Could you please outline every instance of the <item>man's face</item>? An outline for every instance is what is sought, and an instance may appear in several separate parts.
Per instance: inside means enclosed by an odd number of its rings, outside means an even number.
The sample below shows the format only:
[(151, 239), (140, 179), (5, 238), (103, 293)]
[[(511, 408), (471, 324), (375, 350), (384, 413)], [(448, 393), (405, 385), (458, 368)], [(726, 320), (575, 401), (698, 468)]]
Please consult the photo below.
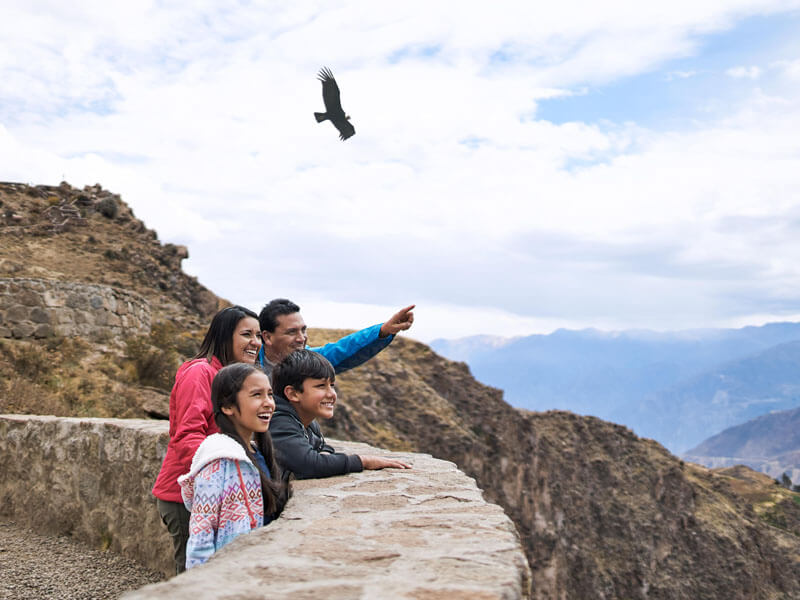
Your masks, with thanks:
[(264, 344), (264, 351), (267, 358), (273, 363), (278, 362), (296, 350), (305, 348), (307, 341), (307, 327), (299, 312), (276, 317), (277, 325), (274, 332), (262, 331), (262, 337)]

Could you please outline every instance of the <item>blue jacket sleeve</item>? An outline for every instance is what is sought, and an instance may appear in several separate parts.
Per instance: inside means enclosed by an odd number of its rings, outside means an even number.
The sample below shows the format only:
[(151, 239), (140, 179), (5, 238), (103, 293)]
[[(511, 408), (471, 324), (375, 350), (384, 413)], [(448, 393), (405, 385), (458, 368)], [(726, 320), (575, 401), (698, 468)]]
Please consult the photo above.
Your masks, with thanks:
[(344, 337), (339, 340), (320, 347), (308, 348), (326, 357), (332, 364), (337, 374), (353, 368), (362, 364), (377, 354), (392, 342), (394, 335), (390, 335), (384, 338), (379, 338), (381, 323)]

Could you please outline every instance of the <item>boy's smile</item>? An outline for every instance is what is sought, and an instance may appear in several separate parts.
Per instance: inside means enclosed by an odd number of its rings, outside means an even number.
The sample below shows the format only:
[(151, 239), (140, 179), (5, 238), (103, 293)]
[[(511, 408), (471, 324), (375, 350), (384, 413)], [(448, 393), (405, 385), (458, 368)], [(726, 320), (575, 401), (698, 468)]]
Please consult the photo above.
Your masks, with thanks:
[(325, 378), (308, 378), (303, 381), (302, 392), (287, 386), (287, 399), (291, 402), (304, 426), (308, 426), (315, 418), (329, 419), (333, 416), (337, 395), (333, 380)]

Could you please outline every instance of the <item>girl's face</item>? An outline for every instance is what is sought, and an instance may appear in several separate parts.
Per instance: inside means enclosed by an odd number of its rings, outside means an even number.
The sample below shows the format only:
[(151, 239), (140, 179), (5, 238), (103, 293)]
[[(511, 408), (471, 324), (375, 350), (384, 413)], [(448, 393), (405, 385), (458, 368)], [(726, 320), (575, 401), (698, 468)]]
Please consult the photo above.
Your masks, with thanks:
[(236, 397), (236, 406), (223, 407), (222, 412), (229, 416), (242, 440), (249, 443), (254, 432), (266, 432), (275, 407), (271, 385), (267, 376), (262, 372), (258, 371), (250, 374), (244, 381)]
[(250, 317), (243, 317), (237, 324), (234, 331), (232, 339), (232, 353), (234, 362), (240, 362), (254, 364), (260, 348), (262, 344), (260, 336), (259, 325), (257, 319)]

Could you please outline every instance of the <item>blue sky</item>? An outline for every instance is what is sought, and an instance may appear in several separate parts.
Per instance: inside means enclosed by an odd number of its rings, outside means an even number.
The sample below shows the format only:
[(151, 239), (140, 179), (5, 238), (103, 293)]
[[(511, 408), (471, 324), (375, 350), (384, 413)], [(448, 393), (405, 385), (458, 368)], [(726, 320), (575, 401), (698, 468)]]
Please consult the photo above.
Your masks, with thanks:
[[(689, 56), (679, 56), (635, 75), (588, 85), (576, 90), (575, 95), (544, 101), (539, 104), (535, 117), (557, 123), (576, 121), (599, 124), (605, 121), (620, 123), (631, 121), (654, 130), (684, 130), (696, 127), (698, 121), (724, 117), (733, 105), (745, 102), (753, 90), (754, 79), (758, 79), (759, 86), (771, 87), (775, 76), (769, 67), (776, 57), (800, 55), (800, 12), (773, 15), (758, 15), (741, 20), (729, 29), (693, 38), (695, 48)], [(727, 72), (738, 67), (761, 69), (759, 77), (744, 72), (737, 78)]]
[[(568, 327), (675, 329), (753, 324), (800, 317), (800, 7), (800, 1), (558, 3), (555, 7), (508, 1), (450, 11), (447, 6), (413, 1), (397, 5), (344, 1), (336, 3), (126, 3), (83, 0), (67, 4), (37, 1), (4, 6), (0, 39), (0, 180), (103, 186), (118, 193), (162, 240), (189, 246), (190, 256), (183, 266), (219, 295), (257, 310), (270, 298), (287, 295), (300, 304), (310, 325), (353, 328), (379, 321), (407, 303), (419, 305), (412, 337), (423, 340), (476, 334), (519, 335)], [(323, 109), (317, 70), (325, 64), (334, 71), (357, 135), (342, 144), (330, 123), (317, 124), (311, 113)]]

